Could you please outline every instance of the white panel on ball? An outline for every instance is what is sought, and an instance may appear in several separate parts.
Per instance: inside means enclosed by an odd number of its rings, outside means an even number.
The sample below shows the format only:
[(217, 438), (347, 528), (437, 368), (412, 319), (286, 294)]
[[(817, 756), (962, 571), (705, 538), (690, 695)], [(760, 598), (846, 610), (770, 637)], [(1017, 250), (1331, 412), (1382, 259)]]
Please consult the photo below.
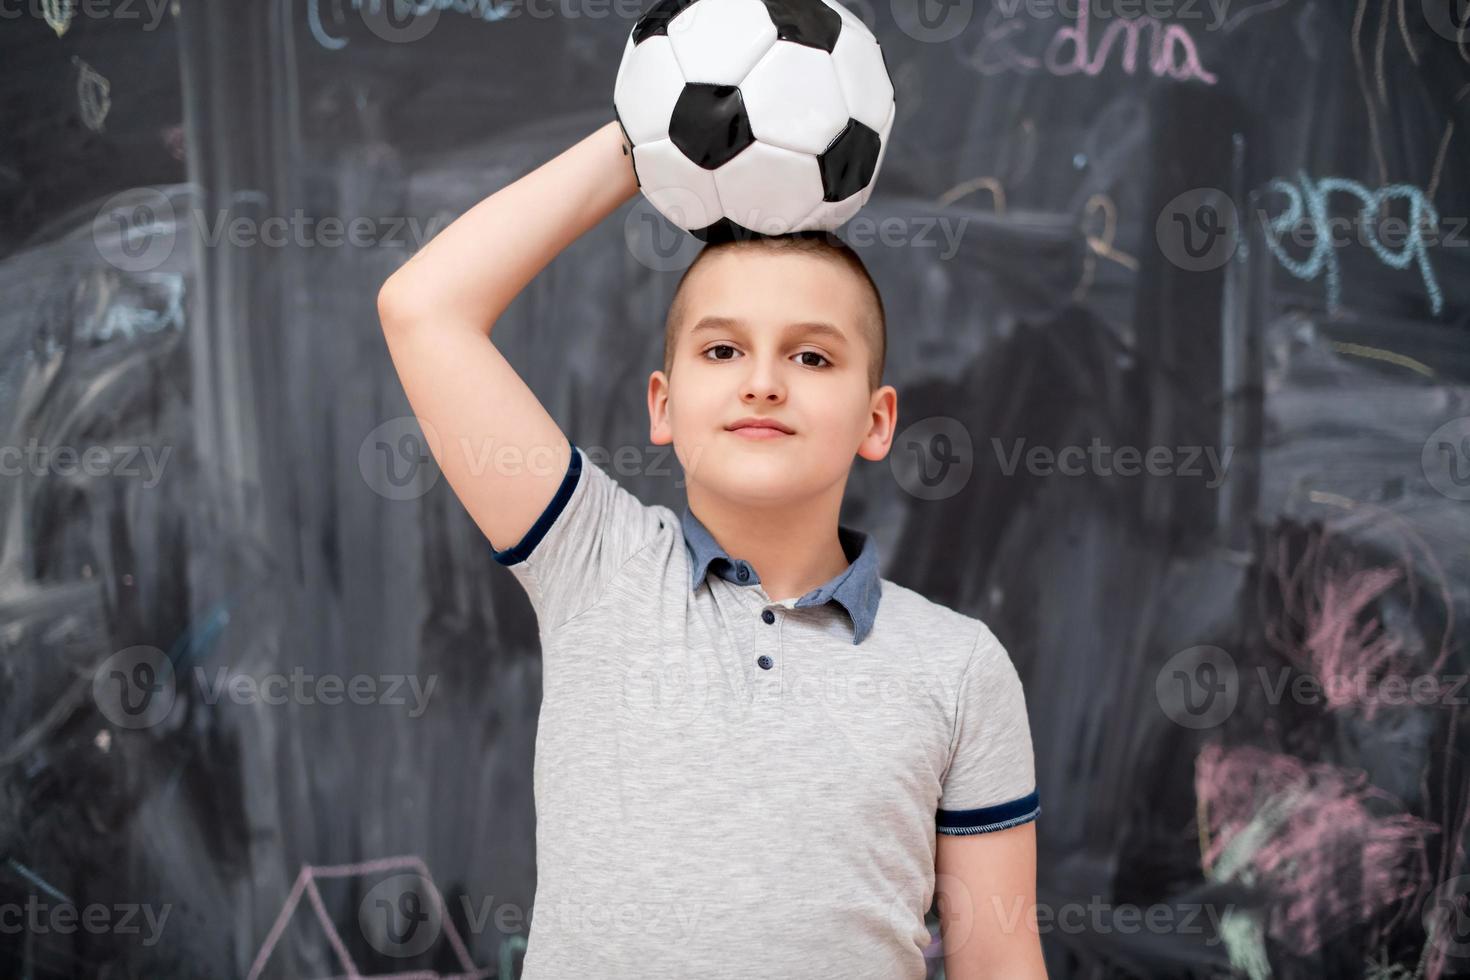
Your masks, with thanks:
[(823, 194), (821, 174), (814, 156), (756, 142), (713, 173), (724, 214), (745, 228), (767, 234), (781, 234), (792, 230), (821, 201)]
[(633, 156), (641, 190), (655, 208), (676, 226), (686, 229), (703, 228), (721, 217), (721, 202), (712, 173), (689, 160), (668, 138), (633, 147)]
[(697, 0), (674, 17), (668, 24), (668, 34), (685, 82), (737, 86), (776, 41), (776, 28), (761, 0)]
[(822, 202), (792, 230), (799, 231), (812, 230), (833, 231), (856, 215), (865, 203), (865, 196), (867, 188), (839, 202)]
[(675, 104), (685, 82), (668, 37), (654, 36), (635, 47), (630, 39), (614, 85), (614, 102), (629, 139), (635, 146), (667, 137), (669, 133), (669, 121)]
[(852, 117), (875, 131), (879, 130), (887, 117), (894, 98), (894, 90), (886, 71), (879, 46), (865, 31), (861, 33), (844, 29), (831, 56), (848, 110)]
[(848, 122), (847, 107), (829, 54), (814, 48), (778, 40), (740, 86), (750, 120), (752, 134), (761, 142), (795, 151), (816, 154), (822, 153)]

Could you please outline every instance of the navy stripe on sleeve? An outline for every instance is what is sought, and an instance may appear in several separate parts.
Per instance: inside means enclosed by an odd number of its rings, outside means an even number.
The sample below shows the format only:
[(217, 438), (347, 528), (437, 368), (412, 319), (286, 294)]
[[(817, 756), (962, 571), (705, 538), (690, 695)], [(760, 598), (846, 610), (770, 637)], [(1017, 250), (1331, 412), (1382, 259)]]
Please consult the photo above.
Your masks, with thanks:
[(519, 543), (503, 550), (491, 550), (496, 561), (504, 565), (513, 565), (523, 561), (530, 556), (536, 546), (550, 529), (567, 504), (579, 480), (582, 468), (581, 455), (574, 444), (569, 441), (571, 452), (568, 468), (556, 492), (541, 515)]
[(1036, 818), (1040, 811), (1038, 790), (1033, 790), (1030, 794), (1013, 801), (986, 807), (964, 810), (948, 810), (941, 808), (936, 811), (936, 832), (954, 835), (965, 835), (994, 831), (1021, 824)]

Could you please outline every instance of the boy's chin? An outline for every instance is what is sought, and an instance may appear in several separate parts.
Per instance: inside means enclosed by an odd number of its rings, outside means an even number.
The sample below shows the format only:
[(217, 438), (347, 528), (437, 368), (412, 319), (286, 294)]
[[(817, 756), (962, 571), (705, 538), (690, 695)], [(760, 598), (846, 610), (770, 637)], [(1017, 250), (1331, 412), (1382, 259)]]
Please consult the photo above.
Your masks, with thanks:
[(801, 496), (805, 485), (810, 482), (810, 475), (799, 471), (800, 458), (789, 454), (753, 452), (738, 447), (705, 454), (702, 483), (726, 499), (770, 503)]

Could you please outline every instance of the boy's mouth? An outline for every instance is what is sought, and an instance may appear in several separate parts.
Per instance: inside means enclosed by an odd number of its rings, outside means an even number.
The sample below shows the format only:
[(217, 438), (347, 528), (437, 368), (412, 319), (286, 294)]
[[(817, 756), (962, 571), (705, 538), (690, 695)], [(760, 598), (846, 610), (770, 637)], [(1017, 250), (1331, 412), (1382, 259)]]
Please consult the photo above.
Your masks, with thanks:
[(726, 427), (730, 431), (749, 437), (764, 437), (768, 438), (780, 435), (791, 435), (795, 432), (788, 426), (776, 419), (768, 417), (748, 416), (737, 420)]
[(789, 438), (794, 435), (775, 428), (764, 426), (747, 426), (728, 430), (732, 434), (743, 439), (754, 440), (769, 440)]

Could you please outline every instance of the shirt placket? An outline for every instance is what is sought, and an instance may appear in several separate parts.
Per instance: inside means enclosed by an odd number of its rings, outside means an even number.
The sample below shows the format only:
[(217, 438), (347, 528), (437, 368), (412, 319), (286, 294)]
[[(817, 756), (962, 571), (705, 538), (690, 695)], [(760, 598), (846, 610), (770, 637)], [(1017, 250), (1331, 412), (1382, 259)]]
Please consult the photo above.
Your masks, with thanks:
[(773, 601), (757, 585), (755, 594), (759, 600), (755, 607), (755, 613), (758, 618), (755, 631), (757, 641), (749, 655), (752, 659), (753, 679), (753, 701), (757, 704), (780, 703), (786, 666), (783, 645), (784, 634), (791, 611), (785, 605)]

